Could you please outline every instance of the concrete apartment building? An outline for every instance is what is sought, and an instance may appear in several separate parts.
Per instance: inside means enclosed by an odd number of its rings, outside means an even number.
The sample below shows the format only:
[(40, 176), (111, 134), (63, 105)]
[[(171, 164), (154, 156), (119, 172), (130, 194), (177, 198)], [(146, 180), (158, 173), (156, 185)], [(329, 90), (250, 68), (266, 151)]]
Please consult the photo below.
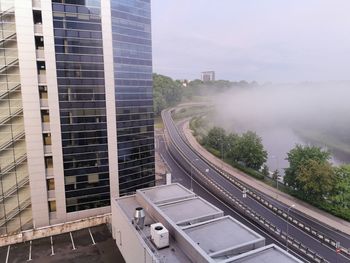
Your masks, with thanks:
[(206, 72), (202, 72), (201, 75), (201, 80), (204, 82), (211, 81), (215, 81), (215, 71), (204, 71)]
[(154, 147), (151, 28), (150, 0), (0, 0), (0, 50), (0, 235), (7, 234), (110, 212), (110, 197), (132, 193), (137, 189), (154, 185)]

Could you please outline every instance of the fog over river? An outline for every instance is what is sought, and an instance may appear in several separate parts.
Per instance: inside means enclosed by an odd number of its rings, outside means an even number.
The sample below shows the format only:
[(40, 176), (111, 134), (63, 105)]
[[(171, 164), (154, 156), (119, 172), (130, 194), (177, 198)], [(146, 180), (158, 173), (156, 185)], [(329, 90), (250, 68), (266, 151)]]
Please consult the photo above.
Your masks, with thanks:
[(213, 124), (223, 127), (227, 130), (239, 133), (249, 130), (255, 131), (263, 139), (263, 143), (269, 155), (268, 164), (270, 171), (279, 168), (280, 172), (288, 165), (286, 153), (297, 144), (312, 144), (327, 148), (333, 153), (332, 162), (336, 165), (344, 163), (350, 163), (350, 82), (328, 82), (326, 83), (314, 83), (271, 85), (266, 85), (249, 88), (232, 89), (213, 98), (216, 110), (213, 119)]

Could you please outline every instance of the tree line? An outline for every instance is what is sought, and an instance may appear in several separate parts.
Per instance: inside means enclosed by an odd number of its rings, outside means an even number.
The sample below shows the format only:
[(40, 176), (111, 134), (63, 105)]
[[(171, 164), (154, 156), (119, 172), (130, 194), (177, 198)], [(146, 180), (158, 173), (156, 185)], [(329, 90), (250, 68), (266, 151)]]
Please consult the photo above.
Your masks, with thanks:
[(170, 107), (174, 106), (183, 101), (190, 101), (194, 99), (194, 97), (201, 96), (208, 96), (222, 92), (223, 92), (231, 88), (245, 88), (259, 85), (255, 82), (249, 83), (245, 81), (234, 82), (223, 80), (212, 81), (204, 82), (200, 80), (186, 81), (184, 86), (180, 80), (174, 80), (170, 77), (154, 73), (153, 78), (154, 109), (155, 114), (159, 115), (162, 110)]

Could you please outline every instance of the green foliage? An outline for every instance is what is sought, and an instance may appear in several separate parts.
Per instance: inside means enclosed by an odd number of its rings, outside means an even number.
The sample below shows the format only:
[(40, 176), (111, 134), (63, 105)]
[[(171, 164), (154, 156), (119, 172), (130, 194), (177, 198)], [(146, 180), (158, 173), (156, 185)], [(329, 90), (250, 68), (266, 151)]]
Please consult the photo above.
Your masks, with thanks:
[(350, 165), (344, 165), (339, 167), (335, 168), (336, 183), (334, 189), (334, 190), (330, 198), (334, 204), (345, 209), (346, 209), (350, 210)]
[(298, 169), (298, 174), (296, 178), (298, 184), (302, 186), (301, 189), (303, 194), (307, 200), (323, 201), (335, 187), (335, 174), (333, 169), (330, 163), (326, 161), (321, 162), (317, 160), (310, 159), (301, 165), (300, 165)]
[(264, 163), (261, 173), (265, 176), (269, 176), (269, 169), (267, 165), (265, 164)]
[(330, 157), (330, 153), (327, 151), (323, 151), (321, 148), (313, 146), (308, 146), (296, 145), (296, 147), (291, 150), (287, 155), (287, 159), (289, 162), (289, 167), (285, 169), (285, 173), (284, 182), (290, 186), (290, 187), (296, 191), (302, 190), (303, 185), (297, 179), (298, 173), (302, 166), (308, 165), (309, 160), (314, 160), (320, 163), (324, 163), (329, 161)]
[(272, 177), (272, 179), (275, 181), (279, 179), (280, 175), (279, 176), (279, 172), (277, 169), (273, 172)]
[(214, 149), (221, 151), (221, 147), (222, 147), (226, 140), (226, 133), (224, 129), (219, 127), (214, 127), (209, 131), (207, 136), (202, 139), (204, 140), (203, 142), (208, 146)]
[(168, 107), (174, 106), (182, 100), (182, 86), (180, 82), (172, 80), (171, 78), (161, 75), (157, 74), (153, 74), (153, 81), (154, 103), (154, 108), (155, 114), (160, 114), (160, 112), (164, 109)]
[(255, 170), (259, 170), (262, 165), (266, 162), (267, 157), (267, 153), (264, 149), (261, 138), (256, 133), (249, 131), (241, 135), (231, 133), (227, 135), (224, 129), (217, 127), (213, 127), (203, 139), (203, 143), (207, 146), (216, 150), (220, 151), (234, 163), (238, 163), (242, 165)]
[(232, 157), (236, 162), (240, 162), (244, 163), (248, 167), (257, 170), (259, 170), (262, 165), (266, 162), (267, 158), (267, 153), (262, 143), (262, 138), (258, 136), (255, 132), (249, 131), (240, 136), (236, 141), (234, 151), (233, 149)]

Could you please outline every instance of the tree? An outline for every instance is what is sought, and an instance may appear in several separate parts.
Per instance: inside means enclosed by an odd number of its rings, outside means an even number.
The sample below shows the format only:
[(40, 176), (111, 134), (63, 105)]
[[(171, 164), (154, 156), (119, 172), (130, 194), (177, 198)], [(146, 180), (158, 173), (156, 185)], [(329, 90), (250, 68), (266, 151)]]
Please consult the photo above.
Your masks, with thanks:
[(215, 127), (211, 128), (207, 135), (204, 139), (204, 143), (208, 146), (217, 150), (221, 150), (221, 147), (225, 144), (226, 140), (226, 133), (224, 129), (219, 127)]
[(287, 153), (287, 159), (289, 163), (289, 167), (285, 169), (284, 182), (294, 190), (297, 191), (301, 190), (303, 185), (300, 182), (300, 180), (297, 180), (298, 174), (300, 171), (301, 167), (306, 165), (310, 160), (314, 160), (320, 163), (327, 163), (330, 158), (330, 151), (325, 151), (318, 147), (312, 146), (307, 146), (297, 145)]
[(265, 177), (269, 176), (269, 169), (267, 165), (265, 164), (264, 164), (261, 172)]
[(344, 165), (333, 169), (335, 170), (336, 182), (333, 193), (332, 194), (330, 198), (333, 202), (334, 204), (339, 206), (343, 208), (347, 208), (350, 209), (350, 165)]
[(180, 82), (172, 80), (170, 77), (165, 76), (157, 74), (153, 74), (153, 81), (154, 103), (154, 109), (156, 114), (158, 114), (164, 109), (168, 107), (173, 106), (180, 102), (182, 99), (182, 86)]
[(276, 171), (275, 169), (272, 175), (272, 179), (274, 180), (278, 180), (280, 175), (279, 176), (279, 172), (277, 168)]
[(236, 144), (234, 149), (233, 154), (234, 161), (244, 163), (248, 167), (257, 170), (259, 170), (262, 165), (266, 162), (267, 158), (267, 153), (262, 143), (262, 138), (258, 136), (255, 132), (249, 131), (240, 136)]
[(297, 175), (296, 179), (301, 186), (301, 192), (304, 197), (308, 200), (313, 201), (323, 201), (333, 191), (336, 182), (335, 178), (335, 174), (331, 164), (327, 162), (310, 159), (301, 164), (298, 168)]

